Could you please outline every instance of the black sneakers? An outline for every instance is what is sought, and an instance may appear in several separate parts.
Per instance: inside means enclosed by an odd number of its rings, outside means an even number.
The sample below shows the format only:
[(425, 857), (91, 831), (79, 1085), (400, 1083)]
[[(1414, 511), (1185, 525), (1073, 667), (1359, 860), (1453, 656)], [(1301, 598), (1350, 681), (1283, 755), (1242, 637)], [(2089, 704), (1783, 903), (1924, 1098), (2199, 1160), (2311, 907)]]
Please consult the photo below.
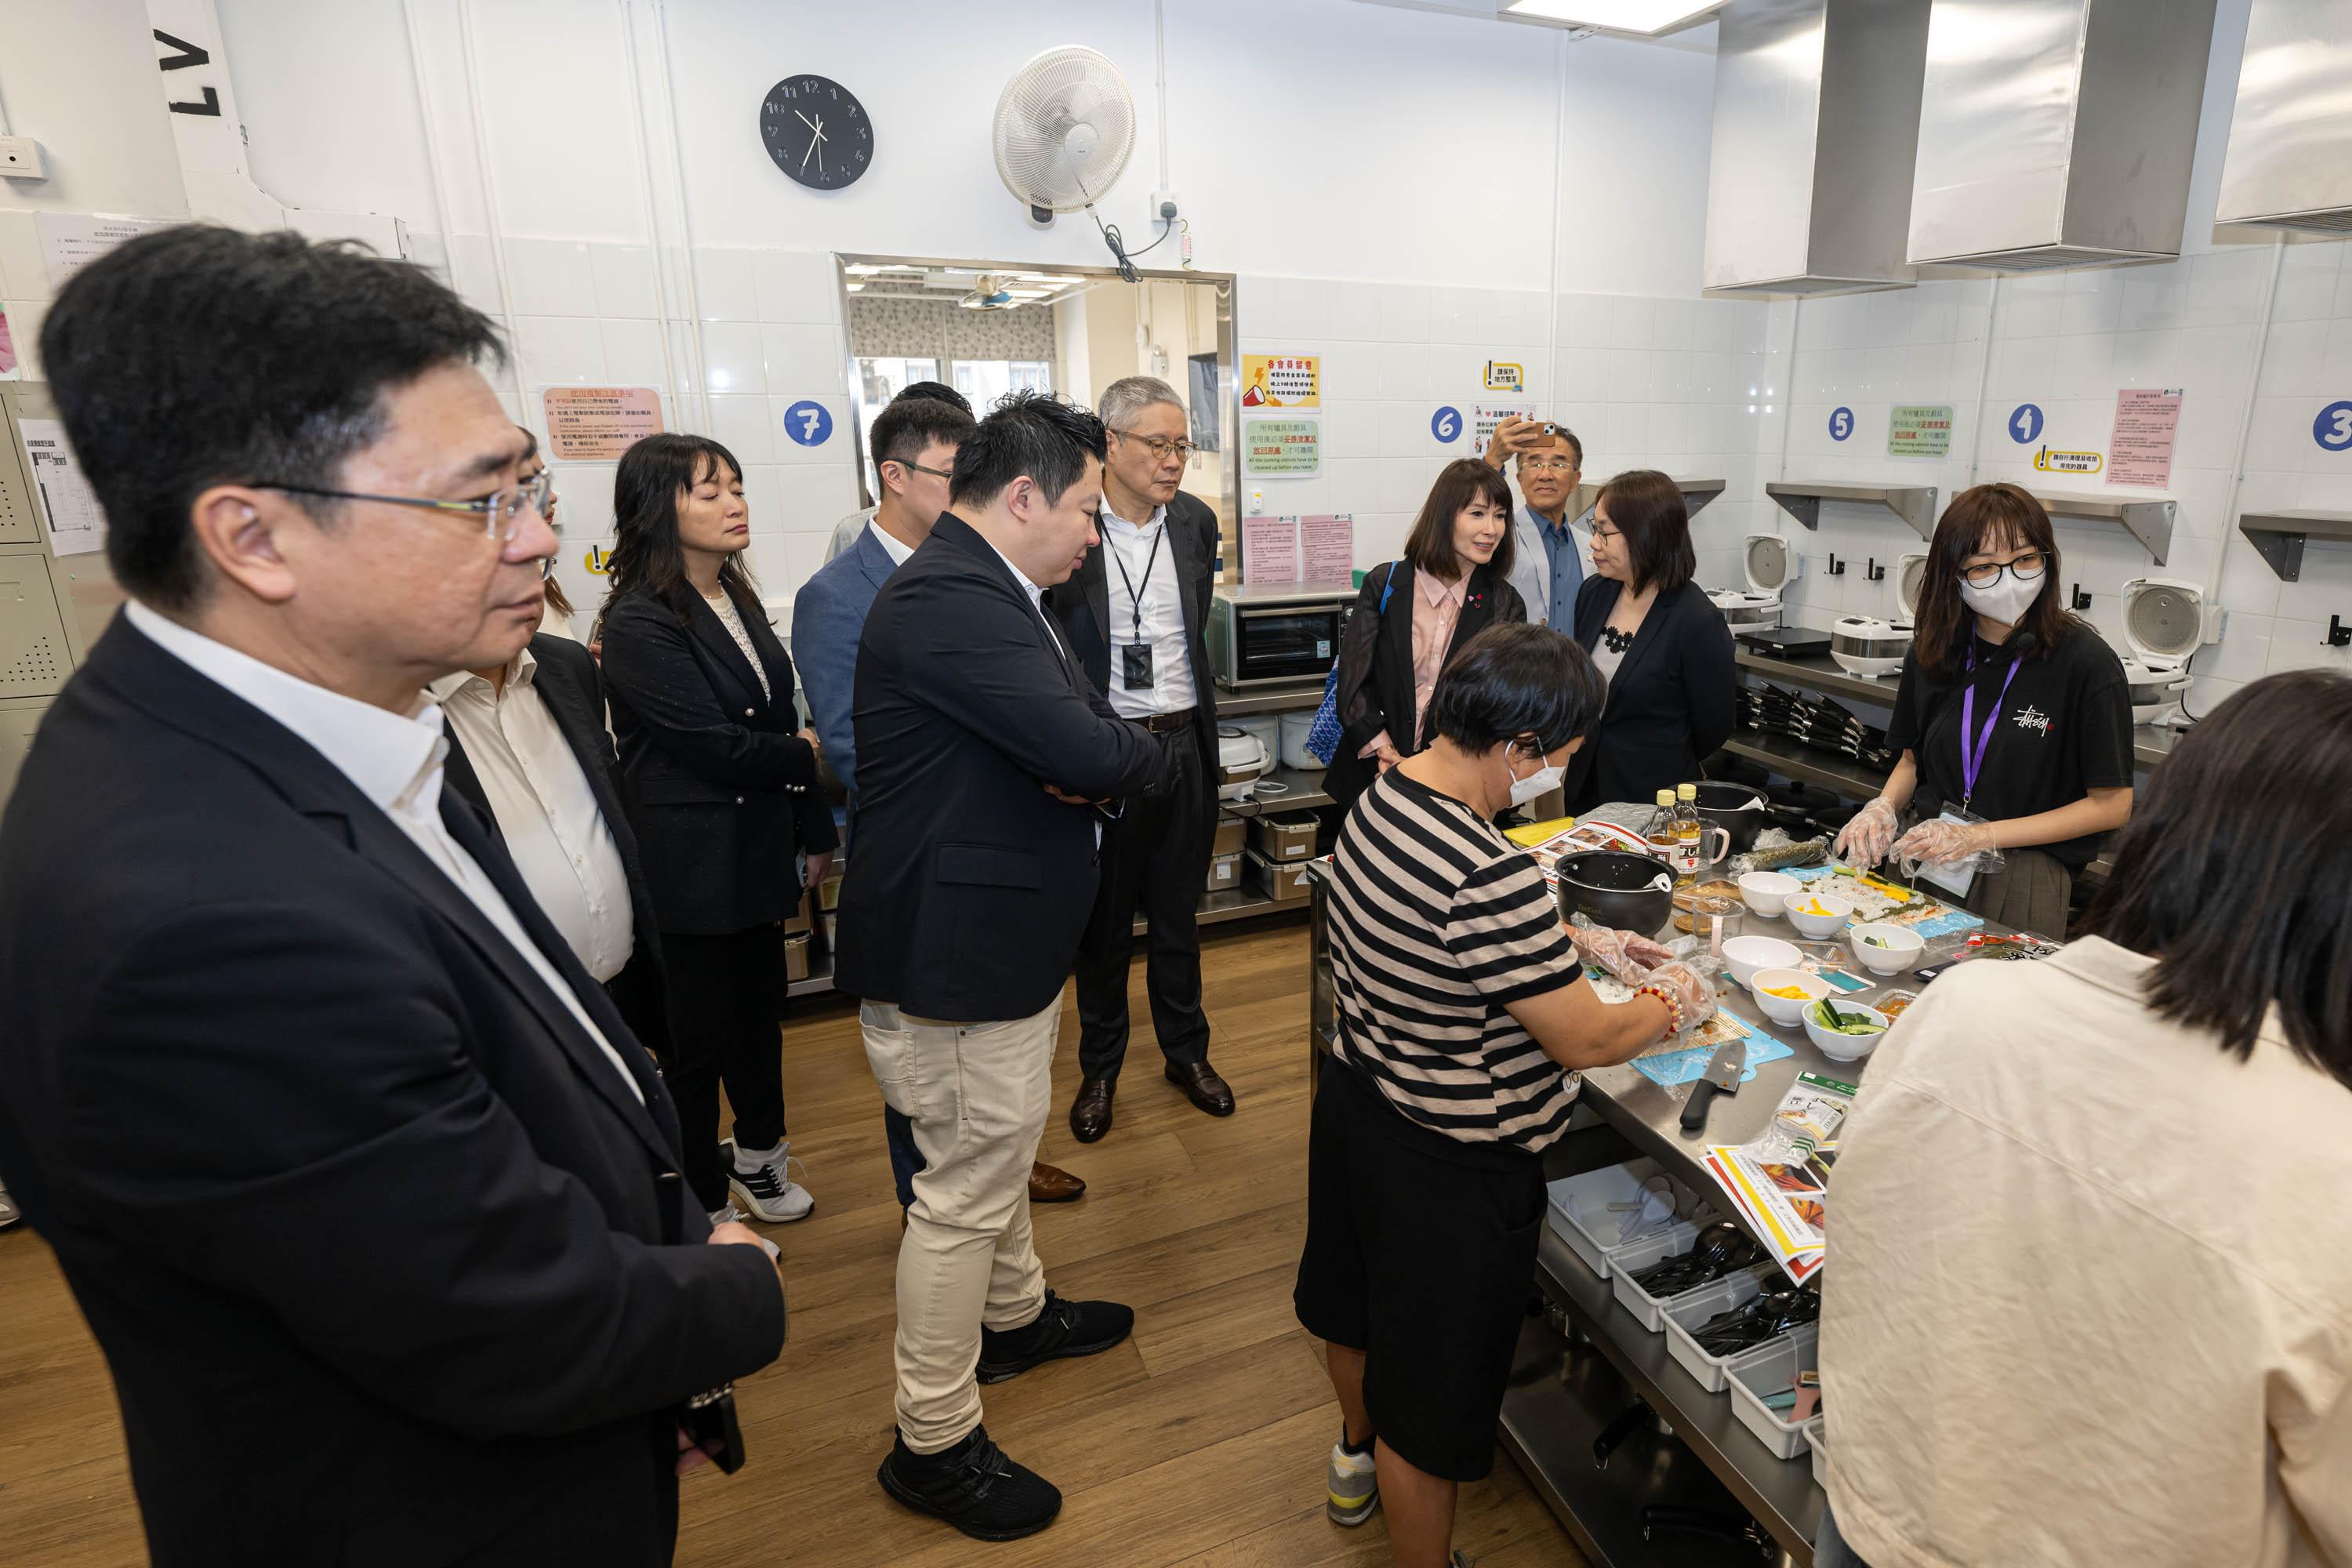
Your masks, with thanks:
[(908, 1448), (901, 1435), (877, 1473), (884, 1491), (906, 1506), (940, 1519), (978, 1540), (999, 1542), (1019, 1539), (1044, 1530), (1057, 1514), (1063, 1500), (1056, 1487), (1003, 1454), (982, 1427), (976, 1427), (962, 1442), (936, 1455), (917, 1455)]
[(1093, 1355), (1109, 1350), (1129, 1337), (1134, 1323), (1133, 1309), (1112, 1302), (1077, 1302), (1063, 1300), (1048, 1289), (1039, 1318), (1019, 1330), (998, 1331), (983, 1327), (976, 1375), (982, 1385), (1002, 1382), (1048, 1361)]

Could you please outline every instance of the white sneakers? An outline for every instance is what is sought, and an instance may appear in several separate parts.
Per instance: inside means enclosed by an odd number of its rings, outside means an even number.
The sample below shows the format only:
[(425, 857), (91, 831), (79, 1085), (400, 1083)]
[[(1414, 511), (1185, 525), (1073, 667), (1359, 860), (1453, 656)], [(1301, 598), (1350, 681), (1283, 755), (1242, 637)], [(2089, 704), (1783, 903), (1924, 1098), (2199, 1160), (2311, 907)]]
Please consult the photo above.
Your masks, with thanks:
[(742, 1205), (751, 1216), (768, 1223), (788, 1223), (804, 1218), (814, 1208), (814, 1197), (793, 1178), (792, 1168), (802, 1164), (788, 1155), (788, 1140), (765, 1152), (745, 1152), (729, 1139), (721, 1143), (730, 1159), (730, 1189), (735, 1202)]

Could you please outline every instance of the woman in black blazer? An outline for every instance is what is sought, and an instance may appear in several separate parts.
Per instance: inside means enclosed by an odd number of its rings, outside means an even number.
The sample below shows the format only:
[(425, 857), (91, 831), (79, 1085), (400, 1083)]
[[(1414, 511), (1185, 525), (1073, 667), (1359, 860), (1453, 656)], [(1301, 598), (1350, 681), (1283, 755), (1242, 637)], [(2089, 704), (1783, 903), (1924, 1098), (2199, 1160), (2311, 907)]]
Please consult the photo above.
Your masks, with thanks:
[(1526, 621), (1525, 602), (1507, 580), (1512, 567), (1514, 502), (1500, 471), (1477, 459), (1457, 459), (1441, 471), (1405, 543), (1403, 559), (1368, 573), (1342, 636), (1335, 707), (1343, 731), (1325, 780), (1336, 805), (1326, 820), (1330, 833), (1369, 784), (1397, 762), (1423, 749), (1426, 702), (1438, 673), (1461, 647), (1491, 624)]
[(1692, 578), (1696, 564), (1685, 503), (1675, 481), (1653, 469), (1621, 474), (1603, 487), (1596, 502), (1592, 535), (1595, 574), (1578, 592), (1575, 634), (1608, 678), (1608, 692), (1600, 727), (1571, 764), (1567, 791), (1570, 810), (1580, 813), (1607, 802), (1650, 802), (1657, 790), (1700, 779), (1700, 763), (1721, 747), (1733, 730), (1737, 685), (1732, 638), (1721, 614)]
[[(621, 458), (615, 479), (616, 535), (602, 629), (602, 662), (618, 745), (621, 800), (639, 843), (665, 952), (672, 1050), (667, 1078), (679, 1109), (687, 1179), (714, 1218), (728, 1217), (730, 1193), (757, 1217), (773, 1223), (803, 1217), (814, 1200), (789, 1174), (778, 1029), (786, 986), (782, 922), (798, 910), (804, 887), (823, 880), (838, 837), (817, 778), (818, 737), (799, 722), (793, 663), (769, 625), (740, 555), (750, 542), (740, 466), (723, 446), (702, 437), (662, 433), (641, 439)], [(720, 1081), (736, 1118), (730, 1145), (716, 1143)]]

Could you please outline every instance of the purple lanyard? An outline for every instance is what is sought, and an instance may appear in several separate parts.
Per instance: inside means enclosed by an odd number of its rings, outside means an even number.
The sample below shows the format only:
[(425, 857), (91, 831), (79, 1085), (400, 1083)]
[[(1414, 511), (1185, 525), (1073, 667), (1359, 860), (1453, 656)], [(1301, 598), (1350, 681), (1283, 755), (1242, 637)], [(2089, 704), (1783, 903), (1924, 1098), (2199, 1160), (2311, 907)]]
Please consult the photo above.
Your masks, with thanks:
[[(1990, 747), (1990, 741), (2010, 686), (2021, 662), (2021, 656), (2013, 658), (1991, 712), (1980, 731), (1973, 721), (1975, 689), (1973, 674), (1977, 660), (1973, 643), (1969, 649), (1968, 662), (1969, 678), (1964, 699), (1961, 752), (1963, 793), (1962, 812), (1969, 811), (1976, 784)], [(1976, 735), (1972, 751), (1970, 735)]]

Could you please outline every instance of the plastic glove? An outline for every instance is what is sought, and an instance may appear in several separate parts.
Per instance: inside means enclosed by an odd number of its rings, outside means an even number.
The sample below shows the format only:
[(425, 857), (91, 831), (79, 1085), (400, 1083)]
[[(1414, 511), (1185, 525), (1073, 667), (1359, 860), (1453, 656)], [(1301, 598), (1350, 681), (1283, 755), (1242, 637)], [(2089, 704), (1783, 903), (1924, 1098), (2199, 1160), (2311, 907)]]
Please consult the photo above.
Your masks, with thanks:
[(1894, 806), (1882, 796), (1874, 798), (1842, 829), (1832, 847), (1833, 856), (1851, 864), (1872, 868), (1884, 859), (1895, 841), (1900, 826)]
[(1660, 965), (1650, 972), (1639, 984), (1656, 986), (1673, 995), (1682, 1007), (1681, 1024), (1685, 1030), (1695, 1028), (1712, 1016), (1717, 1006), (1717, 991), (1713, 983), (1682, 962), (1678, 961)]
[(1589, 923), (1578, 923), (1570, 927), (1570, 939), (1582, 959), (1600, 967), (1629, 986), (1641, 984), (1651, 968), (1672, 960), (1673, 952), (1654, 941), (1629, 931), (1610, 929)]
[(1919, 823), (1895, 846), (1895, 852), (1906, 859), (1923, 864), (1942, 864), (1958, 861), (1994, 847), (1991, 825), (1987, 823), (1957, 823), (1939, 818)]

